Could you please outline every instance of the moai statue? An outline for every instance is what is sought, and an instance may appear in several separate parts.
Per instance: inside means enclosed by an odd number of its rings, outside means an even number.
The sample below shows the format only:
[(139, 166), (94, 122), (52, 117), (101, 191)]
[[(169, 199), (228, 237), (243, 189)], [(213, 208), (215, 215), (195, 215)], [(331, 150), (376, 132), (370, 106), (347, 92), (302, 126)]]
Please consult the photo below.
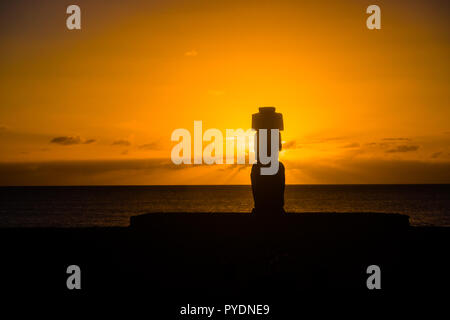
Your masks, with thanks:
[[(254, 201), (254, 206), (253, 213), (263, 216), (274, 214), (284, 213), (285, 168), (281, 162), (278, 162), (278, 153), (281, 149), (281, 135), (279, 132), (284, 129), (282, 113), (275, 113), (275, 107), (260, 107), (258, 113), (252, 114), (252, 128), (257, 131), (256, 138), (255, 154), (257, 155), (257, 162), (252, 166), (251, 177), (252, 189)], [(266, 144), (267, 156), (272, 158), (272, 163), (265, 164), (261, 157), (260, 142), (261, 129), (266, 129), (267, 134)], [(278, 170), (273, 174), (261, 172), (261, 169), (273, 166), (274, 155), (278, 165)], [(278, 139), (275, 135), (274, 139), (278, 140), (277, 144), (278, 150), (272, 150), (273, 143), (271, 143), (272, 133), (272, 129), (278, 129)]]

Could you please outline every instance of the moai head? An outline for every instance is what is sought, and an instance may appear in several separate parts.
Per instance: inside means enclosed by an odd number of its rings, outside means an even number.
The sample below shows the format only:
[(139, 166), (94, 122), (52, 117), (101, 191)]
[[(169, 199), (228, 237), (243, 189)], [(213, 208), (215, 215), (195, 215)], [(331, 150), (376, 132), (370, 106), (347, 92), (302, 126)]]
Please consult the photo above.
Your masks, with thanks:
[[(257, 131), (257, 146), (259, 146), (259, 129), (267, 129), (267, 145), (268, 155), (272, 154), (271, 153), (271, 129), (277, 129), (281, 131), (284, 130), (283, 117), (281, 113), (275, 113), (275, 107), (260, 107), (259, 112), (252, 115), (252, 128)], [(281, 132), (279, 135), (279, 151), (282, 147), (281, 142)]]

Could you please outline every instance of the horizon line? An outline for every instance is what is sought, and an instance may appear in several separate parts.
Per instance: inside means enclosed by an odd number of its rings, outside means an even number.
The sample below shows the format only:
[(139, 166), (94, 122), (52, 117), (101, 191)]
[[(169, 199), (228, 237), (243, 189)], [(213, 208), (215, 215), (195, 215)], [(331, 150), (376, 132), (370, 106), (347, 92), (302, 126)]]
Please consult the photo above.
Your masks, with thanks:
[[(156, 185), (148, 184), (149, 185), (143, 184), (130, 185), (124, 184), (118, 184), (92, 185), (86, 184), (84, 185), (0, 185), (0, 188), (25, 187), (222, 187), (227, 186), (231, 187), (236, 186), (246, 186), (251, 187), (251, 184), (161, 184), (154, 184)], [(382, 186), (387, 185), (396, 186), (413, 185), (417, 186), (424, 185), (450, 185), (450, 182), (446, 183), (319, 183), (297, 184), (286, 184), (286, 186)]]

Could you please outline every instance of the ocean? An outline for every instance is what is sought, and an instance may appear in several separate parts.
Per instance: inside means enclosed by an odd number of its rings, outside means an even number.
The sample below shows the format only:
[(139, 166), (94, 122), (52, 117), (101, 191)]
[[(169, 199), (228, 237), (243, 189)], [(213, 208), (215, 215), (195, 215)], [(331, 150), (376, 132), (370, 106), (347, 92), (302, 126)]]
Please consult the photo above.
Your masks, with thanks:
[[(128, 226), (130, 216), (153, 212), (236, 212), (249, 213), (254, 205), (250, 186), (79, 186), (74, 187), (0, 187), (0, 228), (23, 227), (57, 227)], [(450, 226), (450, 185), (287, 185), (285, 193), (285, 209), (289, 212), (369, 212), (400, 213), (409, 215), (411, 224), (417, 226)]]

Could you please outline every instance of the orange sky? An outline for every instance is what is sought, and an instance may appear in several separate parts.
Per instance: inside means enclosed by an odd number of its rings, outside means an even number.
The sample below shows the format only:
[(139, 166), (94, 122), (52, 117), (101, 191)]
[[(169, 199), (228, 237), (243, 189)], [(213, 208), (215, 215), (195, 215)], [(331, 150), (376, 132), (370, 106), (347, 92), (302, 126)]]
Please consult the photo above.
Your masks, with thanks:
[(16, 1), (1, 5), (0, 100), (0, 185), (81, 184), (249, 184), (249, 166), (173, 166), (170, 160), (171, 132), (180, 127), (193, 131), (193, 120), (202, 120), (204, 129), (250, 128), (252, 114), (261, 106), (274, 106), (284, 115), (285, 129), (282, 134), (286, 147), (280, 158), (286, 164), (286, 183), (450, 183), (449, 32), (449, 4), (441, 1), (376, 1), (381, 8), (382, 30), (367, 30), (365, 9), (370, 3), (363, 1), (167, 1), (77, 1), (82, 11), (82, 31), (68, 31), (65, 25), (67, 3), (51, 1)]

